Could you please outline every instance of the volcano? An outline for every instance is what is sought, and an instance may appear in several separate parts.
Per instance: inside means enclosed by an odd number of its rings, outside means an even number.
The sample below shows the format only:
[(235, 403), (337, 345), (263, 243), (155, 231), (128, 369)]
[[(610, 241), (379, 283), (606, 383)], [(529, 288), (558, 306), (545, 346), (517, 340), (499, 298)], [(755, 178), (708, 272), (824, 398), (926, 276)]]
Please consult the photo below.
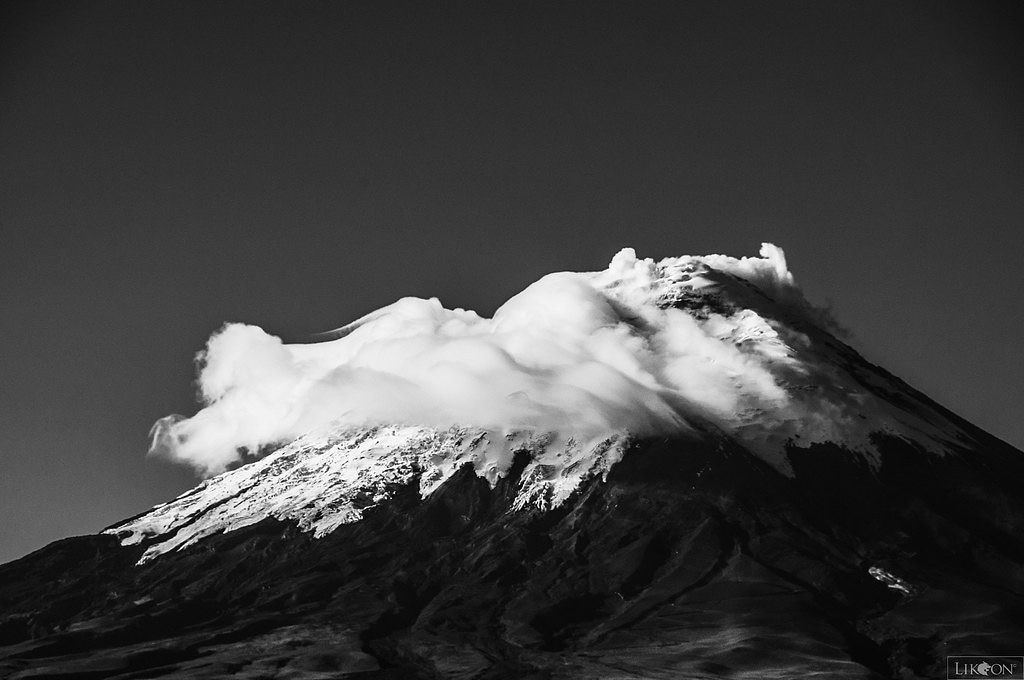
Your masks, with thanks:
[(947, 655), (1024, 654), (1024, 454), (965, 421), (863, 357), (841, 340), (835, 322), (804, 300), (779, 249), (766, 243), (759, 258), (689, 256), (653, 261), (624, 249), (603, 272), (550, 274), (505, 304), (491, 319), (410, 297), (302, 345), (288, 345), (252, 326), (230, 325), (214, 336), (202, 356), (203, 409), (190, 418), (170, 415), (153, 427), (153, 453), (193, 465), (207, 479), (178, 498), (92, 535), (64, 539), (0, 568), (0, 676), (14, 678), (344, 678), (348, 679), (945, 678)]

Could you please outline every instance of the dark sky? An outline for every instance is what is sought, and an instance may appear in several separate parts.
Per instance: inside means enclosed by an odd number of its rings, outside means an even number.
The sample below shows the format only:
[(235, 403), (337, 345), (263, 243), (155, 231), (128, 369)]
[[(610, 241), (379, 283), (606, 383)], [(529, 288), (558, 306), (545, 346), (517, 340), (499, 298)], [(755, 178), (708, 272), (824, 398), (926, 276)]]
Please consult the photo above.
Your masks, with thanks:
[(0, 31), (0, 563), (66, 535), (92, 532), (182, 492), (195, 482), (189, 471), (144, 456), (149, 425), (161, 415), (195, 412), (192, 356), (224, 321), (248, 321), (292, 341), (332, 328), (404, 295), (431, 296), (485, 313), (546, 272), (601, 269), (619, 248), (630, 244), (643, 256), (756, 253), (762, 239), (780, 244), (811, 301), (832, 303), (859, 350), (951, 408), (1018, 447), (1024, 446), (1021, 271), (1024, 255), (1024, 63), (1015, 3), (867, 2), (677, 3), (89, 2), (5, 4)]

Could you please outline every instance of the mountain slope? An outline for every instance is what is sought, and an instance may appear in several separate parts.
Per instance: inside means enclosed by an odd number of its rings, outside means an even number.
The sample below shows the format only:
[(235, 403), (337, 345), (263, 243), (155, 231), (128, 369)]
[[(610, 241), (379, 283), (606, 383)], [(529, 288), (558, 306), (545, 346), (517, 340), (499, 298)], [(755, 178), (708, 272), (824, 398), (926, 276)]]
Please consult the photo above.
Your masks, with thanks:
[(363, 518), (317, 540), (291, 523), (268, 519), (135, 566), (146, 544), (121, 548), (111, 536), (72, 538), (0, 568), (0, 602), (5, 613), (1, 667), (14, 677), (469, 677), (490, 678), (547, 677), (933, 677), (949, 652), (1015, 648), (1023, 622), (1024, 548), (1017, 533), (1024, 511), (1001, 474), (982, 469), (966, 455), (935, 460), (896, 439), (883, 444), (886, 455), (877, 474), (833, 447), (794, 456), (795, 478), (788, 478), (730, 442), (692, 439), (635, 444), (604, 482), (594, 477), (556, 510), (512, 510), (525, 455), (493, 489), (466, 465), (424, 500), (413, 483), (397, 488), (389, 501), (365, 510)]
[[(92, 536), (66, 539), (0, 568), (0, 677), (25, 678), (795, 678), (926, 678), (943, 676), (945, 655), (1019, 651), (1024, 623), (1024, 454), (974, 427), (863, 358), (829, 332), (829, 323), (800, 297), (780, 251), (766, 247), (763, 258), (671, 258), (655, 263), (623, 251), (604, 273), (557, 276), (487, 320), (426, 301), (401, 302), (340, 329), (315, 346), (287, 346), (245, 327), (212, 338), (201, 381), (209, 403), (196, 417), (164, 419), (154, 430), (154, 449), (204, 468), (231, 467), (176, 499)], [(323, 419), (317, 404), (345, 404), (363, 419), (368, 413), (348, 391), (351, 381), (400, 379), (419, 397), (436, 387), (414, 368), (394, 368), (394, 344), (438, 365), (483, 406), (453, 424), (425, 416), (419, 424)], [(252, 412), (267, 421), (236, 438)], [(442, 410), (466, 395), (436, 392)], [(236, 448), (263, 452), (239, 464)]]

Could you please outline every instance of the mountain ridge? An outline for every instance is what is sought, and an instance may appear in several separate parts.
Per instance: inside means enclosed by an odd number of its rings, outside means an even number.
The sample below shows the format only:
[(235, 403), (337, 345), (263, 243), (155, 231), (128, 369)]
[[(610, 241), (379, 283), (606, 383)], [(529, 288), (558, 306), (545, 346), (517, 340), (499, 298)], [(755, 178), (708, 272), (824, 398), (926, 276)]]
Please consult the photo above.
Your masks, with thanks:
[[(355, 522), (318, 539), (272, 517), (134, 567), (144, 545), (120, 547), (114, 537), (87, 537), (81, 549), (118, 564), (86, 577), (93, 565), (74, 565), (96, 592), (62, 607), (80, 608), (62, 632), (58, 611), (23, 618), (36, 635), (0, 649), (0, 668), (18, 669), (11, 677), (79, 677), (81, 657), (132, 657), (154, 647), (178, 650), (166, 664), (119, 667), (100, 677), (261, 677), (251, 640), (275, 631), (284, 638), (268, 656), (299, 664), (314, 645), (306, 627), (346, 624), (362, 631), (353, 638), (335, 633), (325, 654), (336, 661), (330, 676), (294, 667), (279, 677), (794, 677), (797, 672), (826, 677), (930, 677), (946, 654), (980, 643), (1013, 645), (1021, 623), (1024, 546), (1009, 530), (1024, 518), (1020, 502), (961, 455), (931, 460), (932, 476), (921, 485), (921, 452), (899, 439), (890, 439), (878, 473), (833, 447), (793, 453), (797, 475), (790, 479), (732, 442), (692, 438), (634, 443), (605, 481), (593, 476), (558, 508), (511, 510), (527, 455), (492, 487), (466, 464), (425, 499), (411, 482)], [(0, 602), (11, 607), (15, 571), (38, 572), (43, 551), (67, 552), (67, 546), (56, 545), (0, 568)], [(651, 634), (676, 650), (671, 658), (635, 640)], [(877, 573), (897, 578), (913, 590), (908, 595), (890, 587)], [(141, 616), (141, 639), (122, 637)], [(14, 638), (10, 619), (0, 625), (5, 644)], [(445, 663), (464, 663), (467, 669), (445, 671)], [(696, 639), (691, 616), (704, 621)], [(71, 581), (63, 589), (80, 593), (82, 586)], [(103, 616), (119, 621), (112, 633)], [(182, 629), (160, 622), (181, 619)]]
[[(943, 674), (945, 655), (1014, 652), (1024, 630), (1024, 453), (977, 428), (863, 357), (832, 334), (796, 288), (781, 250), (766, 244), (760, 258), (669, 258), (656, 263), (623, 250), (605, 272), (551, 275), (530, 287), (489, 320), (427, 300), (406, 299), (363, 318), (311, 346), (285, 345), (256, 327), (230, 326), (210, 339), (199, 376), (206, 404), (193, 418), (164, 420), (154, 430), (155, 449), (207, 472), (230, 467), (177, 498), (94, 535), (63, 540), (0, 567), (0, 678), (76, 678), (503, 679), (794, 678), (932, 678)], [(374, 401), (398, 384), (420, 399), (450, 379), (460, 390), (435, 392), (440, 410), (477, 399), (476, 422), (374, 422), (368, 415), (407, 405)], [(253, 413), (268, 420), (244, 448), (266, 452), (239, 465), (234, 427), (252, 423)], [(356, 408), (351, 418), (322, 420), (321, 404)], [(382, 393), (367, 384), (368, 376), (390, 386)]]

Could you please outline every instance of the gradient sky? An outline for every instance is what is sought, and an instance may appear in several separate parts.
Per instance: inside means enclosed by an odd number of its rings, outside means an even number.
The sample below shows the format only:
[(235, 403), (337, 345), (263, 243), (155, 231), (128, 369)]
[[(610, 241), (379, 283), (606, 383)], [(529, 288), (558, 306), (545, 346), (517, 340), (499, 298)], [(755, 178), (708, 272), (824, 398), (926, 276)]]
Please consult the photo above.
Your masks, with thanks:
[(625, 244), (644, 256), (756, 253), (762, 239), (780, 244), (811, 301), (832, 304), (860, 351), (967, 418), (1020, 448), (1024, 445), (1024, 363), (1019, 356), (1024, 319), (1024, 60), (1018, 3), (867, 2), (678, 3), (87, 2), (4, 4), (0, 33), (0, 563), (62, 536), (93, 532), (193, 486), (191, 471), (144, 457), (150, 423), (165, 414), (195, 412), (192, 356), (224, 321), (246, 321), (297, 342), (408, 294), (486, 313), (550, 270), (599, 270)]

